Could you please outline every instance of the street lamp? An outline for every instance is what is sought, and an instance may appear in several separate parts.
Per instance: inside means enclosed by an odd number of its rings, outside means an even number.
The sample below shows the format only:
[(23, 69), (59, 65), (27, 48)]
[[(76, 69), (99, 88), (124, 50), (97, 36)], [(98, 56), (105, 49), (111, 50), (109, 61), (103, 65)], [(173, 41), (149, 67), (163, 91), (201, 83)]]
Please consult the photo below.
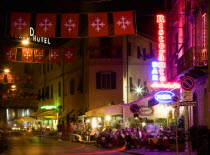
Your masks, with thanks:
[(28, 45), (29, 44), (29, 40), (28, 39), (24, 39), (23, 41), (22, 39), (22, 44), (24, 45)]
[(4, 68), (4, 73), (9, 73), (10, 71), (10, 70), (6, 68), (5, 70)]
[(16, 88), (16, 85), (12, 85), (11, 88), (14, 89)]

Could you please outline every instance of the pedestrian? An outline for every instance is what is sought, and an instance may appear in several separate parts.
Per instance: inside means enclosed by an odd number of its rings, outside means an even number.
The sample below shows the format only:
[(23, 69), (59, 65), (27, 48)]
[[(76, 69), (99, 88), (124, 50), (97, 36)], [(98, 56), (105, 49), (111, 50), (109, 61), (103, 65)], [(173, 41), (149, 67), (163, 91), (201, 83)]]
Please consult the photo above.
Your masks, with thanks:
[(142, 133), (139, 127), (138, 129), (137, 127), (136, 136), (137, 145), (139, 145), (139, 148), (142, 148), (142, 141), (141, 143), (142, 139)]
[(132, 138), (129, 133), (130, 132), (125, 132), (126, 148), (124, 149), (129, 150), (131, 150)]
[(63, 128), (62, 130), (63, 125), (62, 124), (58, 124), (57, 126), (58, 132), (58, 141), (62, 141), (62, 136), (63, 132), (62, 134)]
[(77, 132), (77, 126), (75, 122), (73, 125), (73, 134), (76, 134)]

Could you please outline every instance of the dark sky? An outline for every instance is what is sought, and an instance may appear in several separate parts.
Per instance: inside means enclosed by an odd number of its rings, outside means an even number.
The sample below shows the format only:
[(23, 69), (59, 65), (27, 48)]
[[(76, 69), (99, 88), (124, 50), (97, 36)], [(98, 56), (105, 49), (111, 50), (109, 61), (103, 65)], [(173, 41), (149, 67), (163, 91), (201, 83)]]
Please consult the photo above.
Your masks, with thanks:
[(76, 13), (99, 12), (103, 12), (120, 11), (135, 10), (136, 14), (136, 20), (138, 32), (142, 32), (153, 36), (157, 33), (154, 27), (155, 21), (155, 15), (158, 13), (163, 12), (164, 14), (164, 0), (1, 0), (0, 10), (1, 9), (2, 10), (24, 12), (22, 11), (31, 12), (40, 12), (40, 13), (44, 12), (63, 13)]

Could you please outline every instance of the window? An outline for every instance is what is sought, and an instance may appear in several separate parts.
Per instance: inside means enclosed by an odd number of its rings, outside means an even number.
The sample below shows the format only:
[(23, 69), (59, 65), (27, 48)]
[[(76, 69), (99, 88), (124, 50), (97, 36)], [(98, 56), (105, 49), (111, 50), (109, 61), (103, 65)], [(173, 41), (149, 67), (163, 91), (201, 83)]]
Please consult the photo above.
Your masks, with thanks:
[(42, 65), (40, 63), (39, 67), (40, 65), (40, 76), (42, 73)]
[(49, 72), (50, 68), (50, 64), (48, 62), (47, 64), (47, 72)]
[(38, 96), (37, 99), (40, 100), (41, 98), (41, 90), (39, 88), (38, 92)]
[(53, 99), (53, 83), (51, 86), (51, 99)]
[(53, 63), (51, 63), (51, 70), (53, 70)]
[(29, 72), (29, 68), (28, 64), (25, 63), (24, 66), (24, 73), (28, 73)]
[(139, 60), (142, 56), (140, 49), (140, 46), (137, 46), (137, 57)]
[(132, 77), (129, 77), (130, 88), (130, 92), (133, 92), (134, 90), (133, 82), (132, 81)]
[(154, 56), (153, 48), (152, 47), (152, 43), (150, 43), (150, 58), (153, 58)]
[(130, 56), (131, 56), (131, 43), (129, 41), (127, 44), (127, 55)]
[(146, 49), (144, 47), (143, 49), (143, 60), (146, 61), (147, 57)]
[(116, 72), (100, 72), (96, 73), (96, 89), (115, 89), (116, 87)]
[(42, 91), (42, 93), (41, 98), (44, 99), (45, 97), (45, 90), (43, 86)]
[(49, 98), (49, 86), (46, 87), (45, 96), (48, 100)]
[(60, 98), (61, 94), (61, 82), (59, 82), (58, 85), (58, 95)]
[(43, 74), (47, 73), (46, 72), (46, 64), (44, 62), (43, 67)]
[(141, 81), (142, 80), (138, 79), (138, 87), (142, 86), (141, 85)]
[(74, 79), (71, 79), (70, 82), (70, 94), (73, 95), (74, 95), (74, 82), (75, 84)]
[(111, 38), (109, 37), (101, 37), (101, 47), (110, 47), (111, 45)]
[[(179, 49), (178, 45), (179, 47), (178, 40), (178, 33), (176, 33), (175, 38), (176, 44), (175, 45), (175, 49), (176, 53), (177, 53), (178, 51), (178, 47)], [(176, 55), (175, 58), (175, 62), (179, 61), (178, 60), (178, 54), (176, 54)]]
[(78, 86), (77, 91), (81, 93), (83, 92), (83, 79), (84, 78), (80, 77), (78, 82)]

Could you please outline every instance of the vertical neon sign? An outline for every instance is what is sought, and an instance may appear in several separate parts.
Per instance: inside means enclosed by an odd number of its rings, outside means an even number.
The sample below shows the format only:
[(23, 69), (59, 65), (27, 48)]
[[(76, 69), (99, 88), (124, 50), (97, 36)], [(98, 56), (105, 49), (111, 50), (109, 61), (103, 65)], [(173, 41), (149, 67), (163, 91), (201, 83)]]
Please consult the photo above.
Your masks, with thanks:
[(152, 79), (154, 82), (151, 86), (151, 87), (156, 88), (172, 88), (177, 89), (175, 88), (180, 88), (180, 84), (175, 82), (171, 83), (172, 82), (165, 82), (167, 81), (165, 73), (166, 67), (166, 51), (165, 34), (165, 16), (163, 15), (157, 15), (158, 31), (158, 62), (156, 61), (152, 62)]
[(158, 31), (158, 57), (159, 63), (158, 61), (159, 75), (159, 81), (161, 82), (165, 82), (166, 80), (165, 71), (166, 67), (165, 56), (166, 51), (165, 50), (166, 45), (165, 47), (165, 28), (164, 30), (165, 23), (165, 19), (163, 15), (157, 15)]

